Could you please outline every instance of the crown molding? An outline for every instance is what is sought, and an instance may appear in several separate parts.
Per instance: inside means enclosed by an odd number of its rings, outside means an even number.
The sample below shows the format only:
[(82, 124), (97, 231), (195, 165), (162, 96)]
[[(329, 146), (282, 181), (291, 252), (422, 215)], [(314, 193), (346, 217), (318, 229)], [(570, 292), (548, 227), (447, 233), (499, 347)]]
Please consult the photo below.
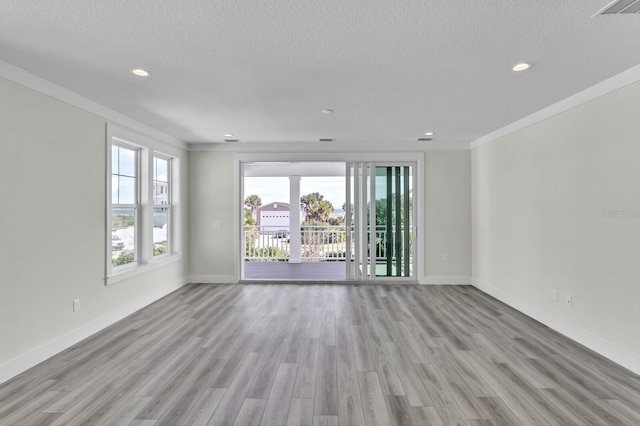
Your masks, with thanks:
[(624, 87), (640, 81), (640, 64), (629, 69), (569, 97), (534, 113), (475, 140), (470, 144), (470, 148), (474, 149), (507, 135), (569, 110)]
[(72, 91), (40, 77), (0, 59), (0, 77), (4, 78), (58, 100), (105, 118), (109, 122), (127, 127), (132, 130), (139, 132), (184, 150), (188, 150), (188, 144), (174, 137), (98, 103), (82, 96)]
[(326, 152), (404, 152), (422, 152), (440, 150), (470, 150), (469, 142), (454, 142), (436, 141), (424, 143), (412, 142), (396, 142), (383, 146), (377, 145), (373, 146), (364, 141), (356, 141), (347, 143), (333, 142), (320, 143), (318, 142), (301, 141), (297, 142), (254, 142), (220, 143), (215, 142), (207, 143), (188, 143), (189, 151), (196, 152), (233, 152), (242, 153), (271, 152), (275, 153), (280, 152), (285, 153), (298, 152), (302, 153), (317, 152), (320, 147)]

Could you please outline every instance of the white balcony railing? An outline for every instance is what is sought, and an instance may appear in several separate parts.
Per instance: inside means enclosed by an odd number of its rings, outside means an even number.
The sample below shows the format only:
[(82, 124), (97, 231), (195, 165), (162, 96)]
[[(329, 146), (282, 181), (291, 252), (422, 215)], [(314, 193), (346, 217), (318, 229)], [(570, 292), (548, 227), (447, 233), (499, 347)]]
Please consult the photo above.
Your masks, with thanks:
[[(300, 230), (301, 246), (301, 258), (303, 262), (345, 261), (347, 249), (347, 232), (345, 226), (310, 226), (302, 225)], [(272, 227), (245, 226), (244, 232), (245, 242), (245, 260), (252, 261), (286, 261), (291, 257), (290, 248), (290, 234), (288, 230), (276, 230)], [(376, 257), (378, 261), (385, 259), (387, 243), (387, 235), (386, 228), (380, 226), (376, 231)], [(352, 239), (351, 253), (355, 252)]]
[[(300, 231), (301, 245), (301, 260), (309, 262), (344, 260), (346, 249), (346, 231), (344, 227), (338, 226), (303, 226)], [(271, 227), (245, 226), (245, 260), (256, 261), (285, 261), (291, 257), (290, 248), (290, 234), (288, 230), (275, 230)]]

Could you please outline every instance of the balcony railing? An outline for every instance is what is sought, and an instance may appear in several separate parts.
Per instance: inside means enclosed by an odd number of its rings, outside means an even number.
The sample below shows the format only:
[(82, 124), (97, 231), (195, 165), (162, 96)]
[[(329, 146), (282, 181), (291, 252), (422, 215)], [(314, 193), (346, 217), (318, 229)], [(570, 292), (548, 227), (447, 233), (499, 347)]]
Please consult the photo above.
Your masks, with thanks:
[[(345, 261), (347, 249), (347, 232), (345, 226), (310, 226), (302, 225), (300, 230), (301, 246), (301, 258), (303, 262)], [(284, 229), (278, 230), (273, 227), (245, 226), (244, 232), (245, 240), (245, 261), (286, 261), (291, 257), (290, 248), (290, 232)], [(386, 227), (379, 227), (376, 231), (376, 261), (382, 261), (386, 258), (387, 242), (387, 234)], [(354, 252), (353, 238), (351, 238), (351, 253)]]
[[(332, 261), (343, 260), (346, 252), (346, 231), (344, 227), (336, 226), (303, 226), (300, 231), (301, 245), (301, 260), (307, 262)], [(287, 261), (290, 257), (290, 234), (288, 230), (278, 230), (273, 227), (245, 226), (245, 260), (256, 261)]]

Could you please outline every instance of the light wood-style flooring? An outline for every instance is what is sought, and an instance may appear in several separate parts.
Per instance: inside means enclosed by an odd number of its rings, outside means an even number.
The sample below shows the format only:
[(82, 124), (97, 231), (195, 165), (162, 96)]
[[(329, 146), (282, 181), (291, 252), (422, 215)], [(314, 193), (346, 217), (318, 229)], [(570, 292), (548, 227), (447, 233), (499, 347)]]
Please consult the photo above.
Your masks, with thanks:
[(128, 425), (426, 425), (494, 425), (640, 424), (640, 378), (473, 288), (466, 286), (309, 285), (305, 284), (213, 285), (191, 284), (179, 290), (0, 386), (0, 424), (5, 425)]
[(324, 281), (342, 281), (346, 279), (346, 267), (345, 262), (305, 262), (296, 264), (292, 264), (287, 262), (248, 262), (244, 261), (244, 279), (249, 281), (252, 280), (293, 280), (302, 281), (304, 280), (317, 281), (319, 276)]

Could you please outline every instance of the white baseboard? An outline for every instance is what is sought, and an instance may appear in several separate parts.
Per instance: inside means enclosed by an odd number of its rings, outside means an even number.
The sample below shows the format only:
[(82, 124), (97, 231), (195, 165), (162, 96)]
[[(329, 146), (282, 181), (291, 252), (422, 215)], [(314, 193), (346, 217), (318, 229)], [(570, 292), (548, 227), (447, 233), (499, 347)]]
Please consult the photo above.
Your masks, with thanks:
[(471, 277), (467, 276), (424, 276), (419, 280), (419, 284), (424, 285), (471, 285)]
[(85, 324), (80, 327), (50, 341), (28, 352), (0, 365), (0, 384), (10, 379), (94, 334), (167, 295), (183, 286), (189, 282), (185, 279), (158, 289), (135, 302), (117, 309), (110, 313)]
[(235, 284), (239, 282), (238, 278), (233, 275), (192, 275), (187, 277), (188, 283), (194, 283), (217, 284)]
[(588, 332), (556, 316), (544, 311), (505, 292), (475, 278), (472, 278), (472, 285), (517, 310), (590, 349), (635, 373), (640, 375), (640, 358), (619, 347), (615, 346), (599, 337)]

